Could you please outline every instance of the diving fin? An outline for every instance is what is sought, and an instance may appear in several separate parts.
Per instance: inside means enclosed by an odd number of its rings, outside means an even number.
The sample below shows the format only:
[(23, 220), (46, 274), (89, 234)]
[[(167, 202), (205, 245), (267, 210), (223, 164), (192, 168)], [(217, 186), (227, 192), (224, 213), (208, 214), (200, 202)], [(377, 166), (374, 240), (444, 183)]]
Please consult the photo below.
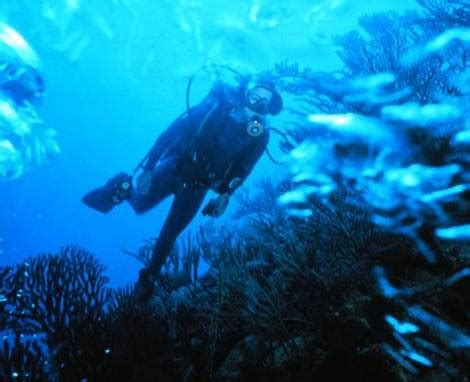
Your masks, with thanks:
[(132, 177), (131, 177), (125, 173), (120, 173), (112, 178), (102, 187), (93, 190), (88, 193), (82, 198), (82, 202), (89, 207), (105, 214), (109, 212), (117, 205), (127, 199), (130, 195), (132, 184)]

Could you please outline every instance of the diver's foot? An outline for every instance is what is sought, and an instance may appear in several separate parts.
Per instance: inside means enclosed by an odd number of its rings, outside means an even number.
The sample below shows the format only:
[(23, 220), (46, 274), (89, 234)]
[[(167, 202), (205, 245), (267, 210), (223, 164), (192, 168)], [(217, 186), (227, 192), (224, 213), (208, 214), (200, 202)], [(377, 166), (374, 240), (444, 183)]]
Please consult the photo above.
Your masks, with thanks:
[(82, 198), (82, 201), (88, 206), (103, 213), (107, 213), (111, 211), (113, 207), (121, 203), (130, 196), (132, 187), (132, 179), (127, 173), (119, 173), (108, 181), (104, 186), (91, 191)]
[(134, 287), (134, 294), (137, 302), (144, 303), (148, 302), (154, 294), (156, 290), (156, 284), (155, 286), (156, 279), (150, 272), (148, 269), (144, 268), (139, 271), (139, 277)]

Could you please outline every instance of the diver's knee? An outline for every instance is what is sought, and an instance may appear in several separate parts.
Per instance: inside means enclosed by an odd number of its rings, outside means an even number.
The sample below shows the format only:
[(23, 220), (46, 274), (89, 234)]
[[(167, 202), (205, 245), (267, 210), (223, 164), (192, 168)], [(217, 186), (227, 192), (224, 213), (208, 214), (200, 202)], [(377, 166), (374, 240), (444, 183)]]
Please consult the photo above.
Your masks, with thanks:
[(148, 208), (143, 206), (135, 206), (135, 207), (133, 206), (134, 213), (137, 215), (141, 215), (145, 214), (148, 210)]
[(133, 210), (136, 215), (141, 215), (145, 213), (149, 210), (149, 207), (145, 204), (136, 202), (132, 200), (128, 200), (129, 204)]

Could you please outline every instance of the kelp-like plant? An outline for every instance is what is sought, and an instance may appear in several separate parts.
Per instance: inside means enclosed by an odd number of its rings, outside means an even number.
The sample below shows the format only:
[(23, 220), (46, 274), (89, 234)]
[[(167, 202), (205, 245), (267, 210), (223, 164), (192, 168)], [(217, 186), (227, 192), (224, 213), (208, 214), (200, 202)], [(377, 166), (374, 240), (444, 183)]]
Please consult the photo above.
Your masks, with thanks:
[[(277, 206), (277, 199), (288, 185), (282, 184), (278, 187), (265, 180), (259, 187), (260, 195), (241, 194), (242, 206), (235, 216), (243, 220), (244, 228), (240, 233), (200, 229), (196, 239), (202, 257), (210, 266), (209, 271), (195, 283), (173, 293), (172, 321), (176, 324), (176, 339), (186, 339), (180, 343), (192, 362), (193, 372), (204, 380), (240, 379), (243, 373), (251, 373), (254, 369), (261, 373), (281, 373), (283, 379), (298, 376), (298, 366), (308, 364), (312, 368), (301, 372), (310, 372), (318, 366), (319, 360), (315, 360), (313, 348), (322, 351), (334, 346), (322, 333), (322, 328), (336, 309), (347, 301), (350, 293), (344, 293), (344, 285), (348, 284), (352, 294), (353, 286), (371, 287), (371, 255), (363, 252), (367, 244), (382, 238), (371, 225), (369, 214), (358, 207), (349, 209), (342, 205), (347, 201), (346, 195), (338, 193), (335, 204), (344, 208), (342, 214), (336, 214), (334, 209), (320, 211), (322, 219), (313, 218), (307, 222), (291, 216)], [(285, 363), (291, 363), (292, 369), (286, 369)]]
[[(197, 247), (194, 236), (187, 232), (176, 244), (170, 253), (166, 261), (163, 265), (160, 276), (160, 286), (172, 290), (184, 285), (190, 284), (198, 279), (198, 271), (200, 260), (200, 252)], [(124, 253), (136, 259), (145, 266), (149, 265), (154, 250), (155, 240), (151, 239), (146, 239), (136, 253), (126, 250)]]
[(359, 194), (352, 189), (338, 188), (326, 204), (321, 198), (313, 196), (306, 201), (313, 213), (307, 217), (294, 216), (284, 209), (279, 208), (279, 198), (294, 187), (291, 181), (285, 180), (276, 187), (267, 180), (258, 184), (259, 196), (240, 195), (240, 208), (235, 217), (244, 219), (245, 227), (249, 228), (243, 236), (245, 247), (255, 252), (259, 258), (263, 256), (265, 261), (269, 261), (275, 269), (279, 269), (288, 274), (294, 274), (302, 279), (302, 274), (310, 272), (329, 290), (334, 285), (337, 289), (341, 283), (349, 284), (355, 279), (365, 281), (364, 277), (370, 268), (372, 261), (377, 254), (389, 249), (387, 246), (398, 245), (398, 241), (385, 234), (370, 221), (371, 215), (369, 208), (363, 203)]

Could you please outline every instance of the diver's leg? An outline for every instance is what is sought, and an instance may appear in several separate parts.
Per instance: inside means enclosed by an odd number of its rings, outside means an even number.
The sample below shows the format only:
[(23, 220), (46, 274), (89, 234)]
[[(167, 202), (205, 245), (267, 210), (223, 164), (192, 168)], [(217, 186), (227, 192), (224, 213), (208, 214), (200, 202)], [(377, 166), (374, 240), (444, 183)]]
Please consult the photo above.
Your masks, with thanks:
[(207, 192), (207, 189), (193, 190), (187, 188), (180, 184), (180, 190), (176, 193), (169, 213), (155, 245), (149, 267), (141, 269), (138, 280), (135, 286), (135, 295), (138, 302), (147, 302), (152, 297), (155, 287), (154, 281), (158, 278), (161, 268), (165, 262), (167, 257), (171, 251), (175, 241), (178, 236), (193, 219), (202, 203)]
[(175, 195), (170, 211), (158, 238), (155, 245), (149, 269), (152, 276), (157, 277), (169, 254), (170, 253), (177, 238), (194, 218), (202, 203), (207, 192), (207, 189), (198, 189), (194, 190), (189, 187), (182, 187)]
[(141, 194), (136, 187), (132, 188), (131, 194), (127, 201), (138, 215), (146, 212), (155, 206), (168, 196), (175, 192), (178, 185), (178, 180), (174, 174), (175, 162), (174, 158), (170, 158), (158, 164), (153, 173), (151, 186), (147, 194)]

